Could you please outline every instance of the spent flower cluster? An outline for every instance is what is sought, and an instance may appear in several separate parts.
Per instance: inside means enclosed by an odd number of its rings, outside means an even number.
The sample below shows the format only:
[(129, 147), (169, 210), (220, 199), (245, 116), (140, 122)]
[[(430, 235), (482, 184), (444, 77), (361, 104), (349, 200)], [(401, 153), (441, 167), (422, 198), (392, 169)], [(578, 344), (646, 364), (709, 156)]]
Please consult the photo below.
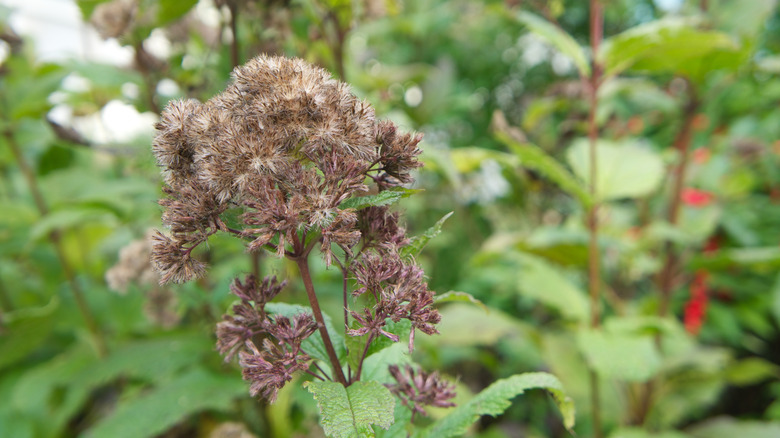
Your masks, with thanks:
[[(414, 182), (411, 173), (418, 166), (420, 135), (399, 132), (392, 122), (376, 120), (372, 106), (352, 95), (347, 85), (332, 78), (328, 72), (298, 59), (261, 56), (234, 70), (231, 84), (222, 93), (203, 103), (191, 99), (170, 102), (158, 124), (153, 150), (166, 182), (163, 219), (171, 233), (156, 233), (152, 257), (163, 283), (188, 281), (205, 273), (205, 266), (192, 251), (216, 232), (225, 232), (246, 240), (248, 253), (267, 250), (298, 264), (312, 311), (289, 317), (267, 312), (265, 307), (285, 286), (271, 276), (261, 281), (250, 274), (243, 282), (236, 280), (230, 290), (241, 300), (217, 326), (218, 348), (228, 361), (237, 354), (245, 379), (251, 382), (251, 392), (273, 401), (277, 392), (298, 370), (347, 385), (360, 379), (360, 371), (344, 370), (330, 339), (309, 272), (308, 256), (317, 247), (329, 267), (335, 262), (343, 273), (344, 326), (348, 336), (368, 335), (361, 365), (370, 344), (381, 335), (398, 342), (399, 336), (387, 330), (387, 322), (411, 321), (410, 345), (412, 349), (415, 329), (433, 335), (440, 319), (421, 269), (403, 250), (410, 242), (399, 222), (399, 214), (370, 199), (388, 191), (403, 191), (402, 186)], [(303, 346), (304, 340), (318, 330), (328, 354), (328, 374)], [(232, 212), (239, 220), (228, 221), (225, 214)], [(350, 279), (357, 286), (349, 292)], [(367, 202), (353, 202), (363, 196)]]

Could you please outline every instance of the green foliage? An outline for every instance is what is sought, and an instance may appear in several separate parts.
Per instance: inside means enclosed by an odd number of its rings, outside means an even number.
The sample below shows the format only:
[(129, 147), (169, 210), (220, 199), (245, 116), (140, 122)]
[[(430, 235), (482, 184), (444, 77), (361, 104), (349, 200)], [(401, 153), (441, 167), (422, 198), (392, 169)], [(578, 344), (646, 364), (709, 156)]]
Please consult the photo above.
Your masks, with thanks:
[(456, 408), (446, 416), (435, 422), (419, 436), (426, 437), (448, 437), (459, 436), (465, 433), (470, 425), (477, 421), (481, 415), (490, 415), (495, 416), (504, 412), (510, 404), (510, 400), (530, 389), (544, 389), (549, 391), (562, 414), (564, 423), (567, 428), (573, 427), (575, 411), (573, 403), (565, 394), (561, 384), (554, 376), (546, 373), (525, 373), (496, 381), (468, 402)]
[(517, 15), (517, 19), (535, 33), (546, 40), (562, 53), (571, 58), (582, 77), (588, 77), (591, 73), (590, 65), (583, 49), (569, 34), (545, 20), (533, 14), (526, 12), (521, 12)]
[(372, 206), (385, 206), (393, 204), (397, 202), (401, 199), (406, 198), (420, 191), (416, 189), (410, 189), (402, 187), (395, 187), (373, 195), (368, 195), (360, 197), (353, 197), (343, 202), (338, 206), (342, 209), (346, 209), (349, 208), (357, 210)]
[(453, 212), (449, 212), (440, 219), (430, 228), (420, 235), (412, 237), (408, 245), (401, 249), (401, 255), (406, 257), (410, 256), (414, 257), (420, 254), (422, 250), (427, 244), (432, 239), (439, 235), (445, 222), (455, 213)]
[(318, 403), (321, 416), (321, 422), (327, 436), (335, 438), (352, 438), (374, 436), (373, 425), (386, 429), (394, 422), (393, 413), (395, 406), (395, 402), (391, 393), (386, 387), (374, 381), (356, 382), (346, 388), (338, 382), (318, 381), (306, 382), (306, 387), (314, 396)]
[(217, 375), (201, 370), (195, 370), (162, 384), (145, 394), (120, 404), (112, 415), (97, 423), (85, 436), (90, 437), (125, 437), (154, 436), (171, 427), (185, 417), (201, 410), (224, 410), (229, 407), (233, 399), (245, 394), (245, 385), (236, 377), (228, 377)]

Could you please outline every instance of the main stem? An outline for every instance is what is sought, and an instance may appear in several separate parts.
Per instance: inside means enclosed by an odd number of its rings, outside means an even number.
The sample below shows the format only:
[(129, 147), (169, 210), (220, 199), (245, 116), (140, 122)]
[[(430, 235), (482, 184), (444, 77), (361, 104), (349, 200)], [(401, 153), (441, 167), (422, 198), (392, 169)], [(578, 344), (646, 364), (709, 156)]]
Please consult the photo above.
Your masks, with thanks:
[(342, 370), (340, 362), (334, 348), (326, 327), (324, 319), (313, 285), (308, 264), (308, 251), (295, 259), (303, 280), (307, 295), (325, 347), (330, 360), (333, 374), (338, 382), (342, 384), (346, 387), (348, 384)]
[[(60, 233), (57, 229), (49, 233), (49, 238), (53, 245), (63, 271), (70, 286), (71, 291), (83, 319), (94, 340), (99, 356), (104, 357), (107, 352), (105, 341), (91, 312), (71, 266), (68, 260), (63, 247)], [(4, 135), (15, 159), (26, 181), (38, 210), (42, 217), (49, 215), (49, 210), (41, 192), (34, 172), (25, 159), (13, 134), (10, 130), (5, 130)]]
[[(589, 281), (589, 291), (591, 312), (590, 325), (591, 329), (597, 329), (600, 325), (600, 258), (598, 246), (598, 234), (599, 230), (598, 217), (598, 204), (597, 181), (598, 177), (597, 154), (598, 127), (596, 121), (596, 113), (598, 105), (598, 91), (601, 80), (601, 65), (597, 60), (597, 56), (603, 35), (603, 21), (602, 6), (599, 0), (590, 0), (590, 35), (593, 58), (592, 73), (589, 79), (590, 85), (588, 125), (590, 182), (589, 187), (592, 203), (587, 210), (587, 223), (589, 231), (589, 261), (588, 265)], [(589, 369), (593, 429), (595, 438), (602, 438), (600, 407), (599, 378), (595, 370)]]

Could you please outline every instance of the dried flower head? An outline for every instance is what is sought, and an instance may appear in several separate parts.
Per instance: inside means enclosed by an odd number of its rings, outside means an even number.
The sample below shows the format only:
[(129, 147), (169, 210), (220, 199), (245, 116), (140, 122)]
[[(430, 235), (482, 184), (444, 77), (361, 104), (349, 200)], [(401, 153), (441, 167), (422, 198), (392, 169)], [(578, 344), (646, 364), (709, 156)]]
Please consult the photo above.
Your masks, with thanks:
[[(191, 99), (171, 102), (162, 114), (153, 146), (153, 151), (165, 177), (167, 198), (160, 202), (165, 209), (162, 221), (171, 228), (172, 236), (167, 240), (160, 237), (155, 248), (155, 263), (166, 281), (185, 281), (202, 271), (190, 256), (190, 250), (219, 230), (231, 232), (251, 240), (248, 249), (274, 248), (278, 255), (296, 251), (302, 232), (317, 232), (321, 237), (321, 250), (330, 264), (332, 243), (348, 253), (360, 238), (359, 219), (354, 210), (339, 208), (344, 201), (369, 191), (365, 181), (374, 181), (380, 190), (412, 181), (409, 172), (420, 165), (416, 160), (420, 135), (400, 134), (391, 122), (376, 122), (372, 106), (353, 95), (346, 84), (333, 79), (328, 72), (298, 59), (261, 56), (234, 70), (232, 82), (224, 92), (204, 103)], [(230, 231), (219, 216), (234, 207), (242, 208), (243, 229)]]
[(141, 285), (158, 283), (159, 277), (157, 273), (150, 262), (150, 256), (152, 249), (152, 233), (148, 233), (145, 237), (131, 242), (120, 250), (119, 254), (119, 258), (116, 264), (106, 271), (105, 278), (106, 282), (111, 290), (123, 295), (127, 292), (128, 286), (132, 283), (136, 283)]
[(99, 4), (93, 12), (90, 18), (91, 23), (103, 39), (118, 38), (127, 33), (132, 24), (134, 18), (138, 11), (138, 0), (114, 0), (109, 2)]
[(437, 372), (427, 373), (421, 370), (415, 371), (413, 367), (407, 364), (402, 370), (396, 365), (390, 365), (389, 370), (396, 383), (386, 385), (393, 393), (399, 397), (402, 403), (414, 412), (427, 416), (424, 406), (445, 407), (452, 407), (456, 405), (449, 401), (456, 396), (454, 391), (455, 385), (445, 381), (441, 380)]

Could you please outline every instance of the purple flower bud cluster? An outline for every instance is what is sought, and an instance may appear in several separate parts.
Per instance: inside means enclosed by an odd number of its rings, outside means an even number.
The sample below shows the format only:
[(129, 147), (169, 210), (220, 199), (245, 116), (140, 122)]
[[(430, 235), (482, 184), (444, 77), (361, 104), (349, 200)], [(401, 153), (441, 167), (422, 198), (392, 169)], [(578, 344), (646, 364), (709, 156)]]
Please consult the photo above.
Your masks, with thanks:
[(454, 385), (441, 380), (437, 372), (427, 373), (421, 370), (416, 372), (412, 366), (407, 365), (402, 369), (395, 365), (391, 365), (388, 370), (397, 383), (386, 385), (391, 392), (400, 398), (401, 402), (415, 413), (428, 415), (422, 406), (447, 407), (456, 406), (450, 400), (455, 397)]

